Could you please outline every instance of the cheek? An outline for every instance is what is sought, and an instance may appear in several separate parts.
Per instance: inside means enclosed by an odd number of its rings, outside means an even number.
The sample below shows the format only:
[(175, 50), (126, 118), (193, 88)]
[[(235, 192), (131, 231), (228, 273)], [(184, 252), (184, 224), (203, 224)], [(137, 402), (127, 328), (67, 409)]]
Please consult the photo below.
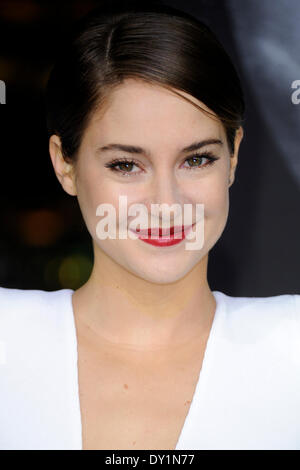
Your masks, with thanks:
[(220, 171), (220, 173), (212, 175), (212, 177), (206, 180), (201, 187), (201, 191), (198, 191), (197, 198), (193, 197), (193, 201), (204, 204), (204, 236), (206, 249), (210, 249), (220, 237), (226, 225), (229, 209), (229, 200), (228, 187), (226, 184), (227, 179), (224, 173)]
[(206, 219), (211, 219), (221, 214), (225, 211), (227, 211), (228, 202), (228, 190), (226, 175), (224, 171), (219, 171), (218, 173), (212, 174), (207, 178), (200, 181), (193, 187), (193, 191), (190, 190), (190, 198), (193, 202), (194, 206), (196, 203), (200, 204), (204, 204), (204, 213)]
[[(81, 172), (78, 178), (77, 189), (77, 195), (78, 201), (82, 215), (88, 230), (93, 239), (97, 240), (97, 244), (106, 244), (108, 240), (99, 240), (96, 233), (97, 225), (103, 218), (107, 219), (109, 213), (105, 211), (102, 215), (97, 215), (96, 211), (99, 205), (104, 204), (108, 204), (115, 210), (110, 213), (116, 215), (113, 218), (112, 223), (116, 222), (116, 228), (119, 224), (119, 196), (127, 196), (127, 204), (128, 208), (131, 202), (136, 202), (136, 190), (135, 193), (135, 199), (126, 188), (126, 185), (122, 188), (119, 183), (115, 183), (110, 180), (98, 172), (90, 167), (90, 169)], [(115, 240), (109, 240), (114, 244)]]
[(84, 220), (89, 231), (94, 239), (96, 232), (96, 225), (99, 220), (99, 216), (96, 215), (96, 211), (99, 204), (108, 203), (113, 203), (109, 198), (111, 195), (106, 186), (102, 182), (100, 177), (96, 171), (87, 165), (79, 174), (77, 180), (77, 194), (78, 202)]
[(205, 238), (208, 243), (208, 249), (210, 249), (217, 241), (221, 236), (223, 232), (227, 222), (229, 210), (229, 195), (227, 186), (222, 181), (217, 189), (210, 194), (210, 198), (206, 206), (205, 215)]
[(209, 217), (210, 213), (213, 216), (224, 212), (228, 206), (228, 192), (227, 188), (223, 185), (219, 185), (215, 190), (210, 192), (209, 196), (207, 199), (207, 214)]

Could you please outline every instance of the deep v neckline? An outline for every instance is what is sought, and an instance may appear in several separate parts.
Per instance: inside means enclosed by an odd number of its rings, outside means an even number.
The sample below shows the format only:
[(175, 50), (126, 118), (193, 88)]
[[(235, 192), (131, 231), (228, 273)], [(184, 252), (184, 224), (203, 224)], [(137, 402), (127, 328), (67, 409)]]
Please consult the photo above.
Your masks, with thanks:
[[(218, 333), (217, 335), (221, 307), (222, 305), (222, 293), (218, 291), (212, 291), (216, 301), (216, 308), (209, 335), (207, 340), (201, 367), (189, 409), (186, 416), (178, 438), (176, 446), (174, 450), (180, 449), (183, 441), (188, 432), (189, 427), (192, 423), (193, 417), (197, 404), (203, 399), (207, 384), (208, 373), (212, 365)], [(70, 400), (72, 400), (73, 404), (75, 423), (76, 430), (73, 430), (76, 439), (75, 446), (77, 450), (83, 450), (82, 427), (82, 421), (80, 405), (78, 371), (78, 346), (77, 333), (74, 312), (72, 301), (73, 290), (67, 288), (67, 306), (68, 316), (70, 323), (69, 345), (70, 349), (70, 371), (72, 379)]]

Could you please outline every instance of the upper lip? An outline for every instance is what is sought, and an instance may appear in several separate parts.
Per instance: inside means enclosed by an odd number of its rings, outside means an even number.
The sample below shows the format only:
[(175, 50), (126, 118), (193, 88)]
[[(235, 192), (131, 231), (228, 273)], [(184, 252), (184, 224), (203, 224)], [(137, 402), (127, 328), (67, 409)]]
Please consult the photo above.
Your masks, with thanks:
[[(152, 228), (152, 234), (155, 236), (160, 235), (158, 236), (171, 235), (176, 233), (180, 233), (185, 230), (186, 230), (191, 227), (191, 225), (187, 226), (181, 226), (183, 225), (179, 226), (176, 226), (160, 228)], [(147, 228), (149, 229), (140, 229), (134, 230), (137, 234), (142, 235), (151, 236), (151, 228)]]

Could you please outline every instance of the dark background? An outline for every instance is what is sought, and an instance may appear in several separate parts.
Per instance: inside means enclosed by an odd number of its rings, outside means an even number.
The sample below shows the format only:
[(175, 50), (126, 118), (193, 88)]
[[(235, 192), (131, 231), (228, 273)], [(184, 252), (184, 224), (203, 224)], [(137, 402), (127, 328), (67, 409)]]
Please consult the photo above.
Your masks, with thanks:
[[(230, 209), (228, 222), (222, 236), (209, 255), (208, 281), (212, 290), (219, 290), (233, 296), (264, 296), (300, 293), (299, 206), (300, 166), (299, 148), (300, 138), (300, 106), (291, 102), (291, 82), (300, 78), (300, 15), (295, 0), (249, 0), (171, 1), (163, 2), (194, 14), (208, 24), (219, 38), (234, 61), (242, 80), (247, 108), (244, 139), (241, 145), (235, 182), (230, 189)], [(56, 179), (49, 155), (43, 100), (43, 92), (50, 68), (60, 44), (71, 23), (94, 7), (100, 5), (102, 1), (55, 1), (41, 2), (30, 0), (0, 1), (0, 79), (6, 82), (6, 105), (0, 105), (1, 165), (0, 204), (0, 287), (53, 290), (64, 288), (77, 289), (88, 278), (93, 261), (91, 240), (81, 216), (76, 198), (65, 193)]]

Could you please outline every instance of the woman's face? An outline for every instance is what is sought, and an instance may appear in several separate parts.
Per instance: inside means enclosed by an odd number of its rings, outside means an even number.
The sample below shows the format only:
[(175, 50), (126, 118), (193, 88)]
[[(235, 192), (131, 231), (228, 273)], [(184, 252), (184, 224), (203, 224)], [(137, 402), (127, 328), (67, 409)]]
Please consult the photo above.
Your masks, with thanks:
[[(96, 259), (101, 261), (101, 255), (108, 255), (111, 260), (137, 276), (154, 283), (170, 283), (182, 278), (204, 258), (220, 237), (226, 225), (229, 207), (229, 176), (233, 177), (235, 166), (237, 162), (237, 153), (242, 133), (237, 134), (235, 155), (231, 158), (223, 125), (199, 110), (182, 98), (164, 88), (133, 79), (128, 79), (111, 93), (109, 105), (104, 110), (95, 112), (83, 137), (73, 175), (60, 181), (68, 193), (77, 195), (82, 214), (93, 241)], [(185, 250), (185, 242), (192, 242), (195, 238), (167, 247), (154, 246), (139, 239), (134, 240), (128, 236), (124, 239), (99, 239), (96, 230), (98, 222), (103, 218), (96, 214), (97, 206), (107, 203), (116, 209), (116, 234), (119, 228), (119, 196), (127, 196), (127, 211), (131, 205), (138, 203), (145, 206), (149, 215), (147, 219), (150, 228), (151, 214), (151, 204), (178, 204), (184, 210), (184, 203), (193, 207), (192, 223), (197, 222), (196, 205), (203, 204), (204, 214), (204, 241), (201, 249)], [(112, 144), (141, 147), (143, 152), (130, 153), (120, 149), (98, 150)], [(182, 151), (184, 147), (212, 138), (220, 142), (206, 145), (194, 151)], [(109, 163), (123, 159), (134, 160), (134, 164), (123, 164), (109, 169)], [(169, 227), (178, 224), (178, 211), (171, 212)], [(206, 109), (205, 105), (189, 95), (179, 92)], [(128, 225), (136, 216), (126, 216)], [(207, 152), (215, 159), (210, 165)], [(158, 225), (162, 227), (161, 218), (153, 217), (159, 221)]]

